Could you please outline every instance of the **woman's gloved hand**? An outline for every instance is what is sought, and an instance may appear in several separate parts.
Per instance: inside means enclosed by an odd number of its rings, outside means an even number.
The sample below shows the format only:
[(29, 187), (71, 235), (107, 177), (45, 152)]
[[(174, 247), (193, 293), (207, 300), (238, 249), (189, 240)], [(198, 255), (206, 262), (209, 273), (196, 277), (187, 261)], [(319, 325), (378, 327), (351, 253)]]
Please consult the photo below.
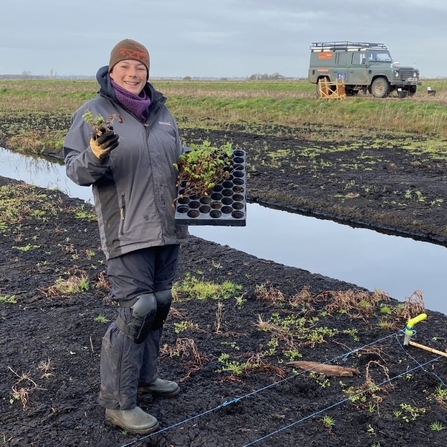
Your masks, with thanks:
[(112, 127), (102, 127), (95, 131), (92, 135), (90, 142), (90, 146), (95, 156), (99, 159), (103, 159), (107, 157), (113, 149), (114, 150), (119, 144), (119, 135), (115, 134)]

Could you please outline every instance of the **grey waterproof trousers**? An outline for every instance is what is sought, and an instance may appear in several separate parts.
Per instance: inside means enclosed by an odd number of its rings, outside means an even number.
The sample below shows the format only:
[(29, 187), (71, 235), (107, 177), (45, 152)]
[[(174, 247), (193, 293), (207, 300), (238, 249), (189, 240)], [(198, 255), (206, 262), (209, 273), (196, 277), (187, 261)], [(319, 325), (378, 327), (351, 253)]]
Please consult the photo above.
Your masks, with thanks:
[[(100, 367), (101, 385), (98, 401), (101, 406), (111, 409), (125, 410), (134, 408), (137, 404), (137, 393), (139, 384), (148, 384), (154, 381), (158, 376), (158, 361), (162, 328), (150, 330), (146, 339), (141, 343), (137, 344), (122, 332), (114, 321), (109, 327), (102, 341)], [(138, 250), (109, 260), (107, 270), (108, 278), (112, 285), (110, 296), (120, 306), (116, 309), (121, 319), (128, 323), (132, 316), (132, 310), (127, 303), (140, 295), (171, 289), (178, 265), (179, 245), (169, 245)]]

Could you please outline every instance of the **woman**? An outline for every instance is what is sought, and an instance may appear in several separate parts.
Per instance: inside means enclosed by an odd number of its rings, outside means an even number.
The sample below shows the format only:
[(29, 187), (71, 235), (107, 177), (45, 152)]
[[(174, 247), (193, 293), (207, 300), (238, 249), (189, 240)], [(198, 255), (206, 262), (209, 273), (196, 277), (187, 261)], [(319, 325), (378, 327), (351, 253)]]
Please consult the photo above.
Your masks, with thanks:
[[(158, 378), (157, 370), (161, 331), (171, 305), (171, 288), (177, 268), (180, 244), (187, 241), (187, 227), (175, 225), (173, 203), (176, 197), (176, 172), (174, 165), (182, 151), (177, 125), (165, 104), (166, 98), (149, 83), (150, 56), (146, 48), (134, 40), (124, 39), (111, 50), (109, 65), (99, 69), (97, 77), (100, 87), (97, 97), (81, 106), (73, 115), (71, 126), (64, 142), (64, 153), (67, 175), (77, 184), (92, 187), (102, 247), (107, 259), (107, 272), (112, 288), (110, 297), (117, 306), (118, 316), (108, 329), (102, 341), (100, 369), (101, 379), (99, 402), (105, 409), (106, 420), (132, 433), (143, 434), (155, 431), (159, 425), (156, 418), (142, 410), (137, 404), (137, 391), (164, 396), (175, 396), (179, 391), (178, 383)], [(95, 127), (88, 123), (87, 116), (99, 125)]]

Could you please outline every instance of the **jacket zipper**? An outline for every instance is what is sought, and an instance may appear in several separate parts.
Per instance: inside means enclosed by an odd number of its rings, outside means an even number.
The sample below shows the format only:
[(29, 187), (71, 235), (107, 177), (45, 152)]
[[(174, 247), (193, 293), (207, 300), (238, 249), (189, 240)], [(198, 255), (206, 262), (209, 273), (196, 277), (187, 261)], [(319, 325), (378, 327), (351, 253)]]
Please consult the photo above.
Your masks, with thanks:
[(120, 209), (120, 234), (122, 235), (124, 234), (124, 230), (125, 212), (125, 197), (123, 193), (122, 198), (122, 203)]

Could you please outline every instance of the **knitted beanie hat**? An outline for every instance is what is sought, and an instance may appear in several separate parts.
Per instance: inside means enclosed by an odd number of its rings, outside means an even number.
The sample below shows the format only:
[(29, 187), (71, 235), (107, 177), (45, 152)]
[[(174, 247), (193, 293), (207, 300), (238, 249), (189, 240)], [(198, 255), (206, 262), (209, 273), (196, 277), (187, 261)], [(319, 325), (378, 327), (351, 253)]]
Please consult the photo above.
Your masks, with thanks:
[(149, 76), (150, 58), (148, 50), (141, 44), (133, 40), (129, 39), (125, 39), (116, 44), (112, 50), (110, 55), (109, 68), (109, 73), (115, 65), (119, 62), (125, 60), (135, 60), (143, 63), (146, 67)]

